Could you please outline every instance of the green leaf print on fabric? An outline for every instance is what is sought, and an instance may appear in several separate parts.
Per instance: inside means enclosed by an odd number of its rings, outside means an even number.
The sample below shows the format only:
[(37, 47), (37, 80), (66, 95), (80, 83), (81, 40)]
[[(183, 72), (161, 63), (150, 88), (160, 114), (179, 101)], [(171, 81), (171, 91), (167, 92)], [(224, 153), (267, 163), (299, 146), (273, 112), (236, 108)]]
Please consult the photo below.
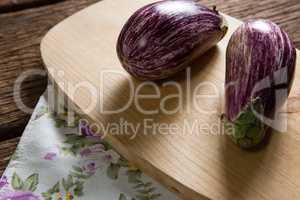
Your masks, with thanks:
[(37, 188), (37, 187), (39, 180), (39, 175), (37, 174), (33, 174), (27, 178), (24, 184), (23, 189), (23, 190), (28, 191), (34, 192)]
[(42, 193), (42, 198), (43, 196), (44, 200), (52, 200), (52, 195), (50, 193), (44, 192), (46, 193)]
[(144, 183), (141, 179), (139, 180), (137, 180), (134, 187), (132, 188), (136, 189), (137, 194), (136, 196), (137, 200), (153, 200), (157, 199), (162, 196), (161, 195), (160, 193), (156, 193), (156, 189), (151, 182)]
[(72, 166), (73, 170), (78, 173), (83, 173), (83, 172), (82, 168), (76, 166)]
[(42, 193), (42, 198), (43, 196), (44, 200), (51, 200), (53, 199), (53, 195), (56, 195), (60, 193), (60, 184), (58, 181), (55, 185), (46, 192)]
[(79, 122), (80, 118), (78, 115), (76, 115), (74, 111), (69, 110), (65, 108), (59, 108), (59, 113), (57, 112), (50, 111), (50, 114), (55, 121), (57, 129), (58, 128), (66, 127), (73, 128), (78, 127)]
[[(91, 176), (92, 175), (87, 174), (78, 166), (72, 166), (72, 168), (68, 175), (55, 184), (55, 185), (46, 192), (42, 193), (42, 197), (43, 196), (45, 200), (52, 200), (53, 198), (58, 199), (57, 196), (64, 196), (61, 194), (65, 194), (67, 200), (71, 198), (72, 196), (79, 197), (83, 196), (84, 194), (84, 185), (86, 182)], [(60, 190), (60, 186), (62, 186), (63, 191)]]
[(117, 200), (127, 200), (127, 198), (124, 194), (120, 194), (119, 199)]
[(22, 190), (23, 186), (24, 186), (24, 182), (22, 180), (16, 172), (14, 172), (12, 178), (12, 186), (14, 190)]
[(24, 181), (22, 179), (16, 172), (14, 172), (12, 178), (11, 184), (13, 189), (17, 191), (27, 191), (34, 192), (37, 188), (39, 181), (39, 175), (37, 174), (36, 173), (31, 175)]
[(114, 180), (118, 179), (120, 169), (120, 165), (111, 163), (109, 167), (107, 169), (107, 176), (112, 179)]
[(49, 192), (52, 193), (59, 193), (60, 191), (60, 183), (58, 182), (51, 188), (50, 188)]
[(75, 183), (75, 187), (73, 191), (75, 196), (79, 196), (79, 197), (84, 195), (83, 191), (84, 187), (84, 182), (78, 181), (76, 182)]
[(62, 179), (62, 183), (64, 190), (68, 192), (70, 189), (71, 188), (72, 188), (74, 184), (73, 179), (73, 178), (70, 174), (67, 179), (62, 178), (64, 179)]
[(63, 142), (68, 146), (62, 147), (63, 152), (68, 153), (66, 154), (71, 154), (75, 156), (77, 156), (82, 149), (86, 147), (92, 146), (97, 144), (101, 144), (101, 142), (100, 140), (90, 139), (86, 137), (73, 134), (75, 135), (69, 135), (65, 136), (67, 137), (65, 141)]
[(143, 173), (139, 170), (128, 170), (126, 173), (126, 174), (128, 177), (128, 182), (131, 183), (138, 183), (141, 178), (142, 174)]
[[(119, 160), (116, 165), (112, 163), (107, 169), (107, 173), (108, 177), (114, 180), (116, 180), (119, 176), (120, 169), (123, 168), (127, 169), (126, 174), (129, 183), (133, 185), (133, 189), (136, 193), (135, 197), (136, 199), (137, 200), (155, 200), (161, 197), (161, 194), (156, 192), (156, 189), (151, 182), (143, 182), (142, 177), (142, 172), (137, 168), (131, 164), (126, 160), (123, 158), (121, 156)], [(125, 195), (121, 194), (119, 198), (120, 199), (127, 199)]]

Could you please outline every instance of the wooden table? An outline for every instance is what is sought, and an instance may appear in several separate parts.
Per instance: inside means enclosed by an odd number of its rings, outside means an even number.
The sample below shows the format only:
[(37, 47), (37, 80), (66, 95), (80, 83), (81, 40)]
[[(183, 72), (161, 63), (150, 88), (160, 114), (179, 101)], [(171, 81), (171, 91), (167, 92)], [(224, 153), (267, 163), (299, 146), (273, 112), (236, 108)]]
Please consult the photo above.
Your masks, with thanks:
[[(30, 69), (43, 69), (43, 65), (40, 57), (39, 46), (40, 41), (43, 36), (50, 28), (63, 19), (77, 11), (99, 0), (0, 0), (0, 174), (2, 174), (10, 157), (14, 151), (19, 140), (21, 134), (30, 116), (22, 112), (18, 109), (13, 98), (13, 86), (18, 76), (23, 72)], [(216, 5), (220, 11), (240, 19), (261, 18), (271, 19), (287, 31), (294, 42), (297, 48), (300, 48), (300, 0), (254, 0), (250, 1), (246, 0), (201, 0), (202, 3), (210, 7)], [(35, 76), (27, 80), (22, 84), (21, 95), (22, 100), (27, 106), (33, 107), (44, 90), (48, 79), (44, 76)]]

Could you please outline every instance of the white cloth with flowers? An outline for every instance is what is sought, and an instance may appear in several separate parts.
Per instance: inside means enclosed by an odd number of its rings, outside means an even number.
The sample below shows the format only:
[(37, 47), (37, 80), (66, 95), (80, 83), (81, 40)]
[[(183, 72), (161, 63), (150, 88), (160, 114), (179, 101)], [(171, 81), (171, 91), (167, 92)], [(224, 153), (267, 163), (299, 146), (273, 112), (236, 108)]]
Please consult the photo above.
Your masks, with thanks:
[(41, 98), (22, 137), (17, 149), (0, 181), (0, 200), (94, 200), (174, 200), (178, 199), (175, 195), (169, 192), (155, 181), (148, 177), (113, 150), (109, 144), (99, 138), (94, 136), (88, 131), (88, 127), (81, 126), (75, 123), (74, 126), (67, 125), (63, 115), (57, 116), (49, 112), (48, 105), (44, 97)]

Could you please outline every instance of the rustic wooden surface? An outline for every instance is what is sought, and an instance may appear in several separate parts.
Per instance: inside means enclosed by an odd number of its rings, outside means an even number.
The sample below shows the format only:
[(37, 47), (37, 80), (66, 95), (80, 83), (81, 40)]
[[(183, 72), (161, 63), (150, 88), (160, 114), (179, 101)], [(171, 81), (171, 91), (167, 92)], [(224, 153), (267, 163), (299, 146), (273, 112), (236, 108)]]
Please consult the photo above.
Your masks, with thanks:
[[(39, 45), (41, 37), (53, 26), (61, 20), (82, 8), (99, 0), (68, 0), (59, 2), (48, 0), (0, 0), (0, 98), (0, 141), (0, 171), (5, 168), (9, 156), (17, 144), (18, 139), (29, 117), (18, 109), (13, 101), (12, 90), (15, 81), (19, 74), (28, 69), (42, 69), (42, 63), (40, 58)], [(294, 42), (297, 48), (300, 48), (300, 4), (299, 0), (285, 0), (281, 1), (273, 0), (255, 0), (251, 1), (245, 0), (201, 0), (202, 3), (208, 6), (216, 5), (219, 10), (230, 15), (243, 20), (251, 18), (262, 18), (271, 19), (287, 31)], [(23, 87), (22, 92), (23, 101), (33, 107), (46, 85), (46, 77), (35, 77), (25, 83)], [(14, 10), (14, 3), (10, 2), (19, 2)]]
[(6, 167), (10, 159), (13, 154), (18, 143), (20, 138), (19, 137), (15, 137), (17, 138), (14, 138), (0, 142), (0, 174), (2, 174)]
[(41, 6), (48, 4), (55, 3), (55, 2), (59, 2), (61, 0), (0, 0), (0, 12), (10, 12), (24, 9), (29, 8), (31, 8)]

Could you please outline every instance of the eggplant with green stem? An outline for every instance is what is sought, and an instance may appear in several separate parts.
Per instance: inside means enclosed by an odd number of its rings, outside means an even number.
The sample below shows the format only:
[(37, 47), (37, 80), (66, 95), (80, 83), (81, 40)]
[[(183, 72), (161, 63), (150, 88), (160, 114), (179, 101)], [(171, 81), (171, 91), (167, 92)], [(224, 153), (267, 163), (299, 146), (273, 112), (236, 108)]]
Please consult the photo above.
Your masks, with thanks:
[(239, 27), (233, 34), (228, 45), (226, 55), (225, 102), (225, 113), (223, 117), (225, 125), (225, 131), (230, 134), (234, 142), (243, 148), (250, 148), (259, 145), (265, 137), (267, 131), (272, 125), (272, 121), (287, 98), (291, 88), (295, 71), (296, 55), (296, 51), (294, 46), (287, 33), (274, 23), (270, 21), (260, 19), (258, 20), (249, 20)]

